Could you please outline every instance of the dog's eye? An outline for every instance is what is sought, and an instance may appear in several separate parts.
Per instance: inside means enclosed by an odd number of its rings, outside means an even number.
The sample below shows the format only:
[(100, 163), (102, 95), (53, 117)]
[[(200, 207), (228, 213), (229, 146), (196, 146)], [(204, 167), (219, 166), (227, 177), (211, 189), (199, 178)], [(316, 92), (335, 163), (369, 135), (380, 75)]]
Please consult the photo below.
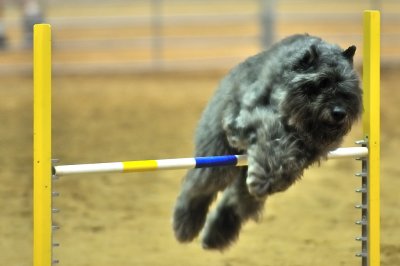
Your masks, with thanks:
[(320, 86), (314, 85), (308, 85), (307, 88), (307, 93), (311, 95), (314, 95), (319, 94), (321, 89)]
[(349, 101), (354, 98), (353, 97), (351, 94), (347, 93), (339, 93), (339, 97), (340, 97), (345, 100), (348, 101)]
[(328, 78), (324, 78), (319, 82), (319, 86), (323, 88), (325, 88), (331, 85), (331, 80)]

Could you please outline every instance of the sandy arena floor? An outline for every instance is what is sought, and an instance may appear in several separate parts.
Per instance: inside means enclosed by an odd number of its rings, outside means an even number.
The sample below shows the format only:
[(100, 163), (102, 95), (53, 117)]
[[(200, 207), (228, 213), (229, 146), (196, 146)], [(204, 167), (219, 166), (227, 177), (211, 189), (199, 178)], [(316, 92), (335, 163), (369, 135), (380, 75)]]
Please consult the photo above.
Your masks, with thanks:
[[(360, 260), (353, 255), (360, 249), (360, 243), (354, 241), (361, 229), (353, 223), (361, 215), (354, 207), (361, 199), (354, 191), (361, 183), (352, 173), (359, 171), (359, 163), (351, 160), (337, 160), (324, 163), (307, 171), (302, 181), (284, 193), (271, 197), (267, 203), (263, 220), (258, 224), (251, 222), (246, 225), (237, 244), (224, 253), (204, 251), (197, 241), (183, 246), (175, 241), (171, 228), (171, 212), (184, 170), (118, 175), (108, 174), (64, 177), (56, 183), (56, 190), (62, 194), (54, 203), (62, 211), (54, 217), (61, 228), (54, 237), (62, 246), (55, 249), (55, 256), (66, 266), (146, 265), (157, 266), (177, 265), (252, 266), (360, 265)], [(212, 73), (201, 75), (174, 75), (53, 77), (53, 157), (60, 158), (62, 164), (181, 157), (191, 156), (193, 132), (202, 109), (211, 95), (223, 73)], [(0, 114), (2, 125), (0, 133), (0, 231), (0, 265), (28, 266), (32, 264), (32, 87), (30, 77), (22, 78), (2, 77), (0, 81)], [(400, 219), (398, 203), (399, 173), (398, 158), (400, 119), (398, 80), (399, 69), (382, 70), (382, 266), (400, 265)], [(361, 125), (357, 125), (347, 139), (345, 145), (353, 145), (353, 141), (361, 137)]]

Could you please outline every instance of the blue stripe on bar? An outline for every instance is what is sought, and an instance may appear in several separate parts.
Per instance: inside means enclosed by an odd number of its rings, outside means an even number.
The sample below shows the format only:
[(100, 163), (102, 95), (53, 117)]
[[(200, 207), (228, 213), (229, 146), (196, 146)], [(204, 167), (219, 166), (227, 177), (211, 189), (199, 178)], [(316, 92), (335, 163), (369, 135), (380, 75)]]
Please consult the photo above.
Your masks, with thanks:
[(237, 164), (237, 157), (234, 155), (227, 155), (225, 156), (219, 156), (201, 157), (197, 157), (195, 158), (196, 164), (195, 168), (213, 167), (216, 166), (226, 166), (233, 165), (233, 166)]

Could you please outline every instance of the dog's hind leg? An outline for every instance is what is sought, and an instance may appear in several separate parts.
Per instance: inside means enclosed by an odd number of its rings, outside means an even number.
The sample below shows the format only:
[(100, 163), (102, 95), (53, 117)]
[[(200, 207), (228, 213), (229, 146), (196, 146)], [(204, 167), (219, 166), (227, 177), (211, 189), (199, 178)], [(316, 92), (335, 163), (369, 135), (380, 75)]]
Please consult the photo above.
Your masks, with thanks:
[(234, 167), (223, 167), (221, 168), (213, 168), (193, 169), (188, 171), (183, 183), (180, 195), (178, 196), (173, 215), (173, 228), (177, 239), (181, 242), (190, 242), (199, 234), (204, 224), (209, 207), (212, 202), (215, 198), (218, 191), (224, 189), (232, 180), (234, 175), (235, 169)]
[(266, 197), (262, 198), (256, 198), (249, 193), (246, 183), (247, 167), (243, 167), (241, 171), (240, 177), (237, 178), (234, 183), (225, 190), (222, 198), (216, 209), (208, 216), (205, 228), (204, 227), (202, 243), (204, 249), (215, 249), (222, 250), (226, 248), (237, 239), (241, 228), (242, 224), (249, 219), (257, 219), (262, 211)]

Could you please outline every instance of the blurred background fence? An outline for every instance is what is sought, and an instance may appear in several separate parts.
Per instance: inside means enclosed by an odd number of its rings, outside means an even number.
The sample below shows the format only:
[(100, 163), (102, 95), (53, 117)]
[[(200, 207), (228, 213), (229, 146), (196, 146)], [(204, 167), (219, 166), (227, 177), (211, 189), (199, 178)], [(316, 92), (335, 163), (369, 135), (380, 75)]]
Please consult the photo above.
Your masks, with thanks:
[[(54, 37), (53, 54), (54, 73), (75, 73), (76, 74), (169, 71), (193, 71), (223, 69), (229, 68), (245, 58), (267, 47), (273, 42), (293, 33), (307, 33), (320, 36), (345, 47), (354, 44), (361, 48), (362, 32), (362, 10), (376, 8), (382, 11), (382, 64), (400, 64), (400, 1), (396, 0), (373, 1), (359, 0), (342, 0), (330, 1), (308, 0), (149, 0), (118, 0), (114, 1), (96, 0), (41, 0), (41, 6), (47, 23), (52, 24)], [(0, 74), (31, 73), (32, 54), (29, 48), (23, 44), (23, 37), (21, 13), (14, 1), (5, 1), (3, 19), (5, 25), (8, 45), (0, 54)], [(355, 59), (360, 63), (360, 48)]]

